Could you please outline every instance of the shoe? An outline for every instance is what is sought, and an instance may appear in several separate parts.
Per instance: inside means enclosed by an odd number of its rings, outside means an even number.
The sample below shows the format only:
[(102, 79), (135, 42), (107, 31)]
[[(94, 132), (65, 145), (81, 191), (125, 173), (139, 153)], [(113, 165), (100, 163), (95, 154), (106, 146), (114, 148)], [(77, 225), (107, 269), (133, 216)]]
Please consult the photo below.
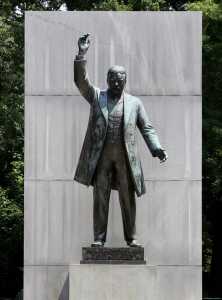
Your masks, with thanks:
[(127, 245), (130, 247), (137, 247), (141, 248), (143, 246), (136, 241), (138, 240), (133, 240), (128, 242), (127, 241)]
[(100, 241), (94, 241), (91, 245), (91, 247), (103, 247), (104, 246), (104, 242)]

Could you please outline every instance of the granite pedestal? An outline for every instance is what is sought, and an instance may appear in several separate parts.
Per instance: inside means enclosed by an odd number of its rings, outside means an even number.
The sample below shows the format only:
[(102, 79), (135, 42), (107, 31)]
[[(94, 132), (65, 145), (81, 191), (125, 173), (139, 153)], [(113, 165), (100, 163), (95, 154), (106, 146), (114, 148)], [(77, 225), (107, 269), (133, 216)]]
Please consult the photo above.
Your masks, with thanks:
[(142, 247), (134, 247), (136, 248), (130, 247), (113, 248), (105, 247), (85, 247), (83, 248), (82, 249), (82, 259), (80, 263), (83, 264), (146, 264), (146, 261), (144, 259), (144, 248)]
[(91, 264), (87, 265), (70, 265), (69, 270), (69, 300), (201, 300), (201, 267), (183, 266), (167, 266), (131, 265), (104, 265)]

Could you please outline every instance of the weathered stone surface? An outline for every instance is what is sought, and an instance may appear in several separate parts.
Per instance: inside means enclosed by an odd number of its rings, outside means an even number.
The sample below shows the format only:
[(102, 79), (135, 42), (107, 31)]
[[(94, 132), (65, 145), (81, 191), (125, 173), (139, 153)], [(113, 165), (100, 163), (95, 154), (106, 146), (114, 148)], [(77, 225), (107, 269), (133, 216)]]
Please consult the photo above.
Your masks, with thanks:
[[(89, 246), (93, 240), (93, 226), (92, 222), (93, 204), (92, 189), (71, 181), (25, 181), (25, 264), (35, 264), (42, 265), (78, 263), (81, 259), (81, 248)], [(201, 181), (146, 181), (147, 194), (137, 200), (137, 239), (144, 246), (146, 259), (150, 264), (165, 265), (197, 265), (201, 264)], [(126, 247), (123, 234), (121, 212), (117, 192), (111, 193), (109, 221), (106, 247)]]
[(26, 12), (26, 58), (25, 62), (26, 74), (25, 86), (26, 94), (45, 95), (80, 95), (73, 83), (73, 59), (77, 51), (77, 43), (79, 36), (85, 33), (91, 33), (91, 46), (88, 55), (90, 78), (95, 85), (102, 88), (106, 88), (106, 75), (109, 67), (116, 64), (125, 66), (128, 74), (127, 85), (128, 92), (137, 95), (201, 95), (201, 12), (195, 12), (108, 12), (57, 12)]
[(24, 299), (31, 300), (67, 300), (71, 299), (69, 295), (70, 284), (69, 283), (69, 266), (61, 266), (58, 265), (54, 266), (24, 266)]
[[(25, 62), (26, 74), (25, 159), (25, 249), (24, 300), (46, 300), (87, 300), (101, 299), (114, 300), (201, 300), (201, 99), (201, 12), (132, 12), (128, 13), (118, 12), (27, 12), (26, 17)], [(168, 152), (169, 159), (166, 165), (159, 165), (158, 161), (151, 158), (140, 137), (139, 148), (146, 180), (147, 194), (137, 201), (137, 223), (138, 239), (144, 247), (145, 255), (149, 263), (156, 266), (109, 266), (77, 265), (71, 270), (70, 295), (68, 293), (69, 280), (67, 266), (71, 263), (79, 263), (81, 256), (81, 248), (90, 245), (92, 241), (92, 190), (71, 181), (76, 166), (86, 129), (89, 109), (88, 104), (81, 99), (73, 83), (73, 60), (76, 50), (77, 39), (84, 32), (91, 32), (92, 46), (88, 56), (90, 77), (95, 84), (102, 88), (106, 88), (106, 71), (111, 64), (125, 64), (128, 74), (127, 91), (142, 98), (153, 125), (157, 128), (162, 143)], [(116, 191), (111, 196), (107, 246), (124, 247), (121, 214)], [(109, 36), (108, 42), (104, 42), (104, 37)], [(101, 291), (101, 284), (105, 287)]]
[(123, 300), (187, 300), (202, 300), (201, 293), (202, 288), (201, 279), (201, 267), (173, 266), (151, 266), (105, 265), (70, 265), (70, 300)]
[(31, 300), (101, 300), (145, 300), (149, 299), (154, 300), (201, 300), (201, 267), (173, 266), (153, 266), (101, 265), (80, 265), (63, 266), (25, 266), (24, 271), (24, 299)]
[(174, 96), (155, 96), (151, 97), (138, 97), (142, 100), (148, 115), (154, 127), (157, 131), (161, 144), (166, 150), (169, 156), (169, 158), (165, 164), (160, 164), (158, 159), (154, 159), (149, 153), (149, 151), (143, 140), (142, 136), (138, 134), (138, 139), (139, 148), (145, 179), (150, 180), (173, 180), (184, 179), (201, 180), (202, 176), (202, 171), (201, 167), (202, 163), (202, 134), (202, 120), (201, 97), (197, 96), (178, 97)]
[(135, 248), (129, 247), (116, 248), (104, 247), (86, 247), (82, 248), (82, 258), (81, 262), (82, 264), (93, 263), (98, 264), (96, 263), (113, 264), (144, 264), (146, 263), (144, 259), (144, 248), (140, 247)]
[[(78, 96), (62, 96), (58, 97), (52, 96), (37, 96), (33, 97), (26, 97), (26, 123), (25, 138), (27, 142), (25, 145), (25, 179), (72, 180), (75, 169), (77, 165), (87, 126), (90, 108), (88, 103)], [(158, 159), (152, 157), (139, 132), (137, 139), (145, 180), (162, 180), (201, 179), (201, 97), (197, 96), (178, 97), (174, 96), (150, 96), (148, 97), (139, 97), (143, 102), (148, 115), (150, 119), (157, 131), (161, 142), (168, 152), (169, 158), (166, 164), (160, 164)]]

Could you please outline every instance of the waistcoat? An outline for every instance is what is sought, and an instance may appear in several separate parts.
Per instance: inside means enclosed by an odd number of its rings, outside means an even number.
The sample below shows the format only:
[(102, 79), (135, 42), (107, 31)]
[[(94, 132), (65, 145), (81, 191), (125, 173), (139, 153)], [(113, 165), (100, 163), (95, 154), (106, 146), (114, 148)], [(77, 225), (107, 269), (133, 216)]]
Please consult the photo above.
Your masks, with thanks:
[(108, 115), (108, 126), (107, 131), (106, 142), (111, 143), (122, 143), (123, 141), (123, 97), (116, 102), (115, 103), (112, 99), (108, 99), (108, 110), (109, 114)]

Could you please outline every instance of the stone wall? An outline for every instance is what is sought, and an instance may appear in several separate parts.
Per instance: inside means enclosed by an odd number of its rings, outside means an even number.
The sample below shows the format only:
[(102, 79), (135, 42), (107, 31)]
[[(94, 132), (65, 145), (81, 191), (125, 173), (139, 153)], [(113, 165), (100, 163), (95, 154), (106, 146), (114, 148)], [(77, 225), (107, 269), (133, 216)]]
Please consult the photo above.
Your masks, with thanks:
[[(138, 96), (143, 102), (150, 118), (169, 156), (168, 162), (163, 165), (156, 159), (152, 158), (139, 133), (138, 138), (139, 147), (147, 189), (147, 193), (137, 201), (137, 228), (139, 241), (144, 245), (146, 259), (149, 265), (179, 268), (194, 269), (198, 271), (196, 288), (200, 289), (201, 269), (201, 108), (201, 13), (197, 12), (27, 12), (25, 20), (25, 153), (25, 276), (24, 284), (25, 300), (68, 299), (68, 270), (70, 264), (78, 264), (81, 258), (81, 247), (89, 245), (93, 238), (92, 229), (92, 189), (72, 181), (87, 126), (89, 105), (80, 95), (73, 82), (73, 60), (77, 50), (78, 37), (85, 33), (91, 33), (91, 45), (87, 55), (89, 75), (93, 84), (106, 89), (106, 74), (109, 67), (114, 64), (125, 65), (128, 75), (126, 91)], [(113, 192), (111, 196), (108, 237), (107, 245), (124, 246), (121, 216), (117, 193)]]

